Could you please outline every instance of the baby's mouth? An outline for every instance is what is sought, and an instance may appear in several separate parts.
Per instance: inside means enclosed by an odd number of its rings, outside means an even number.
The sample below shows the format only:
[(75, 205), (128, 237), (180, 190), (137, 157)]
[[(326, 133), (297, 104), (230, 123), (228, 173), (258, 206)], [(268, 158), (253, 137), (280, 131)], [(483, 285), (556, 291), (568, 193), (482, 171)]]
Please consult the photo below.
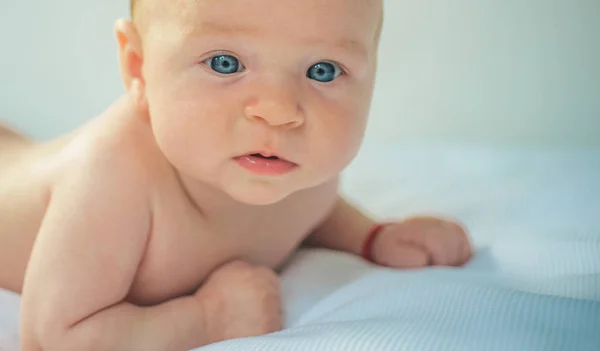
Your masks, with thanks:
[(234, 158), (239, 165), (251, 172), (257, 174), (269, 176), (277, 176), (285, 174), (297, 169), (298, 164), (284, 159), (275, 155), (268, 155), (261, 153), (251, 153)]
[(268, 160), (279, 160), (280, 158), (276, 156), (265, 156), (259, 153), (256, 153), (248, 155), (254, 157), (255, 157)]

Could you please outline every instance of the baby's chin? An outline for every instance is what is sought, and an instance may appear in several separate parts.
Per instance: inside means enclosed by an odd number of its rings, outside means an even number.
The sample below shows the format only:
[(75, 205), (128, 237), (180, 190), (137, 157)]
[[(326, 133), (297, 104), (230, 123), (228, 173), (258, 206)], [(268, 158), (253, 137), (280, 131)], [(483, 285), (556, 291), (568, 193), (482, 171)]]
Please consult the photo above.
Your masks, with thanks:
[(283, 200), (300, 189), (292, 189), (271, 183), (255, 181), (253, 182), (243, 182), (231, 184), (228, 184), (222, 188), (231, 198), (240, 203), (257, 206), (265, 206), (275, 204)]
[(218, 187), (235, 201), (249, 205), (263, 206), (276, 204), (299, 192), (317, 187), (327, 182), (334, 177), (327, 174), (305, 174), (299, 173), (281, 176), (283, 178), (255, 177), (242, 176), (237, 172), (225, 174), (219, 178)]

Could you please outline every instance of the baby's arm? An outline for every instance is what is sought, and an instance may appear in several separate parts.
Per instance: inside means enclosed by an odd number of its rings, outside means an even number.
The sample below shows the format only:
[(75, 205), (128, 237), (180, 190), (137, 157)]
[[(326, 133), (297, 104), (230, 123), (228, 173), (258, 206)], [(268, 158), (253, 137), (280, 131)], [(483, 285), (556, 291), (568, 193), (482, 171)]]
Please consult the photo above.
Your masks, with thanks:
[(464, 264), (470, 257), (472, 252), (471, 246), (466, 232), (462, 226), (452, 221), (434, 217), (412, 217), (399, 222), (391, 222), (384, 225), (378, 225), (359, 210), (340, 197), (328, 217), (318, 229), (305, 241), (308, 245), (324, 247), (356, 254), (382, 265), (399, 268), (412, 268), (430, 265), (451, 265), (456, 266)]
[(363, 243), (369, 231), (375, 225), (374, 221), (344, 199), (342, 197), (338, 197), (337, 201), (328, 217), (306, 241), (307, 245), (320, 247), (352, 253), (357, 255), (361, 254)]
[(21, 324), (22, 347), (24, 351), (45, 350), (53, 351), (88, 350), (187, 350), (205, 343), (200, 307), (194, 297), (179, 298), (154, 307), (140, 307), (124, 302), (144, 253), (150, 231), (151, 215), (144, 188), (143, 173), (132, 171), (132, 164), (110, 160), (100, 160), (95, 166), (85, 161), (86, 165), (71, 169), (54, 187), (49, 205), (33, 250), (24, 283)]

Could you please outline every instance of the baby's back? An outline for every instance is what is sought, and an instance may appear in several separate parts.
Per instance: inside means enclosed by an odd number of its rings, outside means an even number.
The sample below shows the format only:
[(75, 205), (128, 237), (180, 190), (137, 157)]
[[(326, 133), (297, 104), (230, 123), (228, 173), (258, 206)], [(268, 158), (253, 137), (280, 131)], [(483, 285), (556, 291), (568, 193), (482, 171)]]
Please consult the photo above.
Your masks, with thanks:
[(41, 223), (49, 196), (49, 186), (52, 161), (55, 155), (66, 142), (65, 138), (58, 139), (49, 143), (41, 144), (36, 144), (5, 128), (0, 125), (0, 268), (0, 288), (20, 292), (23, 281), (23, 277), (34, 240)]

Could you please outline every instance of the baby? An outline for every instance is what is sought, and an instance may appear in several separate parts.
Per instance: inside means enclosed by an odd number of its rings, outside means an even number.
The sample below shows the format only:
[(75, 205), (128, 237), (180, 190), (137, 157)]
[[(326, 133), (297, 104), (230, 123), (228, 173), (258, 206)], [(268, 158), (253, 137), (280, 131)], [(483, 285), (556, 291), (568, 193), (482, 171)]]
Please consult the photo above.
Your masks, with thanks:
[(373, 88), (382, 15), (382, 0), (139, 0), (133, 7), (133, 21), (120, 20), (116, 26), (122, 75), (127, 94), (103, 113), (75, 132), (46, 143), (33, 143), (4, 126), (0, 131), (0, 268), (0, 287), (22, 294), (21, 336), (23, 350), (186, 350), (224, 340), (272, 333), (283, 328), (279, 282), (275, 271), (301, 244), (357, 254), (377, 264), (397, 268), (413, 268), (431, 265), (462, 265), (472, 254), (466, 232), (455, 222), (429, 217), (417, 217), (379, 225), (338, 195), (338, 175), (356, 155), (363, 137)]

